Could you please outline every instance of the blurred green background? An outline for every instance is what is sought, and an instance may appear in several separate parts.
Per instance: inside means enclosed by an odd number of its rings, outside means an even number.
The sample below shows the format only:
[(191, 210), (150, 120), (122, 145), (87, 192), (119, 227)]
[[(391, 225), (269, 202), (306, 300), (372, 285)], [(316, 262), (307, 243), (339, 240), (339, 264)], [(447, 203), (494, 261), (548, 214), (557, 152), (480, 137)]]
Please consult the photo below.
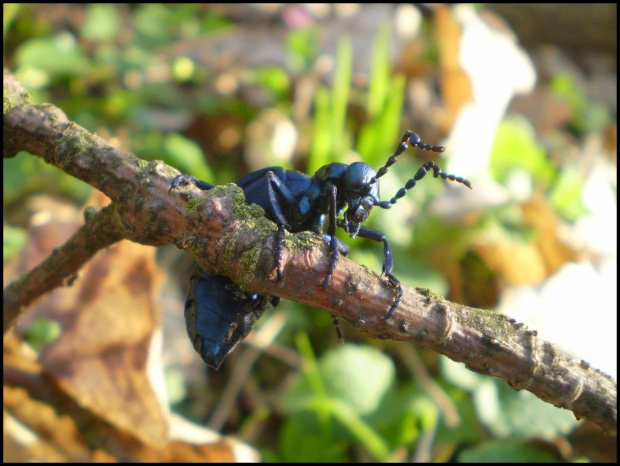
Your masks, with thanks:
[[(426, 178), (391, 210), (372, 213), (368, 224), (386, 233), (395, 253), (395, 275), (405, 284), (428, 289), (458, 303), (505, 312), (508, 287), (541, 287), (568, 263), (616, 254), (564, 239), (594, 212), (584, 195), (595, 166), (616, 167), (616, 108), (605, 92), (606, 77), (615, 76), (615, 52), (598, 43), (594, 51), (546, 37), (537, 43), (535, 30), (522, 39), (529, 49), (514, 48), (530, 60), (538, 79), (528, 92), (513, 92), (491, 122), (479, 120), (459, 166), (455, 130), (468, 100), (476, 101), (475, 85), (462, 87), (454, 77), (453, 49), (466, 48), (453, 27), (469, 28), (462, 10), (385, 6), (138, 5), (4, 5), (4, 64), (33, 95), (36, 103), (51, 102), (67, 113), (69, 118), (119, 147), (146, 160), (159, 160), (213, 184), (230, 183), (259, 168), (275, 164), (311, 174), (326, 163), (362, 160), (377, 168), (383, 165), (407, 128), (416, 131), (427, 144), (446, 144), (449, 150), (441, 156), (409, 150), (382, 180), (383, 199), (389, 199), (429, 159), (472, 181), (474, 191)], [(368, 339), (343, 322), (346, 345), (337, 345), (330, 314), (287, 301), (261, 318), (255, 332), (283, 318), (271, 349), (247, 369), (236, 366), (246, 348), (241, 346), (217, 374), (204, 366), (186, 340), (186, 348), (165, 344), (167, 384), (171, 408), (187, 418), (250, 442), (266, 461), (552, 461), (584, 457), (559, 450), (556, 440), (569, 434), (576, 424), (571, 413), (541, 402), (529, 393), (512, 391), (505, 382), (478, 375), (422, 347)], [(4, 264), (18, 257), (27, 239), (33, 198), (42, 196), (82, 208), (92, 189), (24, 152), (4, 163)], [(161, 297), (162, 311), (182, 322), (183, 293), (192, 260), (171, 246), (158, 251), (158, 264), (169, 276)], [(382, 245), (339, 235), (352, 246), (350, 257), (379, 274), (382, 263)], [(244, 389), (228, 413), (217, 409), (238, 370), (246, 370)], [(615, 176), (595, 185), (609, 187), (615, 203)], [(477, 70), (489, 76), (495, 66), (491, 58)], [(467, 11), (482, 17), (497, 14), (484, 7)], [(178, 342), (165, 322), (165, 340)], [(482, 141), (488, 131), (488, 151)]]

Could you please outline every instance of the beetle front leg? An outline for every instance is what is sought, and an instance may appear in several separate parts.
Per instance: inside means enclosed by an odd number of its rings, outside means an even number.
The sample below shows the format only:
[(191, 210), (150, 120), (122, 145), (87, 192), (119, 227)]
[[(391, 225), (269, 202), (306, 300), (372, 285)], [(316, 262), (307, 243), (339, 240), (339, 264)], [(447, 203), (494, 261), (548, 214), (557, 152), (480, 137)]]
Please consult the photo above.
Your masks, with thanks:
[[(336, 233), (336, 227), (338, 222), (336, 217), (337, 209), (336, 203), (337, 201), (337, 189), (335, 185), (331, 184), (328, 188), (330, 192), (330, 206), (329, 210), (330, 222), (328, 228), (328, 233), (323, 235), (328, 239), (330, 246), (330, 263), (327, 275), (322, 284), (324, 290), (329, 284), (339, 258), (339, 254), (348, 255), (349, 251), (348, 246), (337, 238)], [(339, 320), (336, 315), (332, 314), (333, 324), (337, 335), (338, 343), (343, 344), (344, 338), (339, 324)], [(322, 214), (316, 217), (314, 228), (315, 232), (322, 233), (326, 215)]]
[(380, 242), (384, 242), (384, 260), (382, 273), (387, 277), (390, 284), (395, 290), (395, 296), (391, 305), (384, 317), (386, 319), (391, 316), (402, 300), (403, 290), (399, 280), (392, 274), (393, 268), (393, 257), (390, 245), (385, 235), (379, 231), (365, 226), (360, 226), (358, 236)]
[(402, 300), (403, 290), (400, 284), (400, 282), (395, 276), (390, 273), (386, 275), (390, 283), (396, 290), (396, 295), (387, 313), (385, 314), (384, 319), (390, 318), (394, 311), (398, 306)]

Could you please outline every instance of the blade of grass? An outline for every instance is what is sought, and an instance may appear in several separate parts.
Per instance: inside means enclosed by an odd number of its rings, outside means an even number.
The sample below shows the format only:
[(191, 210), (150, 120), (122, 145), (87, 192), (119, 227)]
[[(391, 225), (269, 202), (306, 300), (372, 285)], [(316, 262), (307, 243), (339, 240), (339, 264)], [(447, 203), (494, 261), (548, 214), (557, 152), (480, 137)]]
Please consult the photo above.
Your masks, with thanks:
[(337, 68), (335, 74), (333, 91), (332, 96), (331, 127), (331, 139), (330, 162), (335, 162), (342, 159), (342, 155), (345, 151), (347, 138), (345, 132), (346, 119), (350, 86), (352, 69), (352, 48), (350, 38), (344, 38), (339, 41), (337, 59)]
[(329, 106), (329, 95), (327, 89), (323, 87), (319, 87), (316, 92), (315, 97), (315, 109), (313, 135), (311, 154), (308, 160), (308, 173), (315, 173), (319, 168), (328, 163), (330, 144), (329, 115), (330, 111)]

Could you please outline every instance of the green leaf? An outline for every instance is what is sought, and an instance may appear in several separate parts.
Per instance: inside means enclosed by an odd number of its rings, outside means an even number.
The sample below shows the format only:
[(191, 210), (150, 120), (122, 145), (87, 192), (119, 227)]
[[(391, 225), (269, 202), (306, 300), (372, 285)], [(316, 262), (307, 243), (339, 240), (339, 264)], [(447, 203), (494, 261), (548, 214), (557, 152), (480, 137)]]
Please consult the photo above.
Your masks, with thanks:
[(54, 76), (79, 76), (84, 74), (84, 70), (89, 67), (90, 63), (86, 56), (80, 49), (73, 35), (69, 33), (65, 32), (52, 37), (30, 39), (20, 46), (16, 54), (16, 62), (22, 68), (19, 72), (24, 72), (24, 69), (31, 68), (35, 68)]
[(550, 199), (553, 206), (567, 221), (573, 221), (586, 214), (588, 210), (583, 204), (582, 195), (584, 184), (584, 180), (581, 174), (575, 167), (567, 166), (561, 171), (558, 179), (554, 184), (551, 194)]
[(24, 339), (33, 347), (38, 351), (44, 346), (53, 342), (59, 338), (62, 333), (62, 327), (58, 321), (42, 318), (36, 318), (28, 328), (25, 334)]
[(321, 462), (342, 462), (347, 460), (347, 443), (342, 440), (336, 440), (331, 429), (320, 423), (313, 413), (304, 412), (287, 417), (280, 434), (279, 443), (283, 461), (316, 463)]
[(120, 19), (118, 14), (116, 5), (110, 4), (91, 4), (86, 8), (84, 24), (81, 29), (81, 34), (83, 38), (95, 41), (99, 41), (112, 40), (116, 38), (118, 34), (120, 25)]
[(395, 380), (395, 369), (392, 360), (375, 348), (367, 346), (361, 346), (346, 344), (341, 347), (327, 352), (318, 364), (325, 380), (326, 389), (329, 396), (337, 398), (349, 406), (357, 413), (362, 415), (371, 413), (375, 411), (381, 399)]
[(318, 48), (316, 44), (317, 36), (317, 30), (311, 27), (309, 28), (304, 28), (292, 31), (288, 36), (286, 40), (287, 60), (291, 69), (295, 73), (304, 73), (310, 69), (316, 58), (318, 53)]
[(164, 141), (164, 149), (171, 163), (178, 168), (181, 172), (191, 173), (196, 177), (202, 180), (214, 180), (214, 177), (209, 167), (206, 163), (203, 152), (198, 144), (191, 140), (177, 133), (167, 135)]
[(5, 264), (18, 255), (26, 243), (28, 235), (25, 229), (5, 224), (3, 230), (3, 263)]
[(558, 408), (535, 397), (532, 393), (525, 391), (514, 391), (504, 380), (492, 379), (476, 374), (466, 369), (464, 365), (453, 362), (446, 358), (442, 358), (442, 371), (445, 377), (453, 383), (471, 392), (479, 419), (496, 437), (527, 438), (552, 438), (559, 434), (566, 434), (575, 427), (576, 422), (571, 411)]
[(555, 168), (548, 160), (544, 149), (536, 140), (535, 132), (529, 121), (521, 117), (511, 116), (504, 119), (498, 128), (492, 151), (490, 167), (494, 177), (501, 182), (507, 182), (510, 176), (520, 170), (525, 171), (544, 188), (550, 185), (555, 175)]
[(558, 462), (559, 460), (553, 452), (540, 446), (516, 441), (490, 441), (466, 450), (458, 458), (459, 462), (470, 463), (502, 463), (506, 462), (515, 463), (541, 463)]
[(335, 426), (362, 445), (378, 460), (388, 460), (390, 453), (389, 444), (361, 416), (372, 413), (378, 408), (382, 399), (395, 380), (395, 369), (392, 361), (375, 348), (348, 344), (334, 350), (328, 351), (318, 364), (318, 368), (312, 364), (285, 395), (282, 404), (284, 410), (294, 416), (307, 412), (312, 412), (322, 430), (326, 430), (331, 434), (331, 429)]
[(261, 85), (273, 93), (277, 98), (283, 98), (288, 92), (290, 84), (288, 74), (279, 67), (263, 67), (254, 71), (254, 77), (257, 83)]

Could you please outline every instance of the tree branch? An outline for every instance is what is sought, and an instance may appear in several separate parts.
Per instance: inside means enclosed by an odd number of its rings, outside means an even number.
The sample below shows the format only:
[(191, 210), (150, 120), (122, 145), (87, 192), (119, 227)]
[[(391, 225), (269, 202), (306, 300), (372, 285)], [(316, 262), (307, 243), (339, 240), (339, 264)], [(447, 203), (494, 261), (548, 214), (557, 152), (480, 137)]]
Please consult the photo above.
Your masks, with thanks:
[(344, 257), (340, 259), (327, 290), (321, 288), (330, 261), (328, 247), (320, 236), (307, 232), (286, 235), (282, 257), (282, 281), (271, 274), (274, 262), (273, 243), (276, 225), (264, 218), (262, 208), (246, 205), (242, 190), (234, 185), (219, 186), (205, 193), (192, 186), (168, 193), (171, 180), (178, 172), (159, 161), (148, 163), (110, 147), (104, 141), (68, 119), (63, 112), (51, 105), (33, 105), (25, 91), (12, 75), (4, 72), (4, 157), (11, 157), (23, 149), (41, 157), (49, 163), (99, 189), (112, 199), (111, 205), (87, 219), (86, 224), (67, 242), (38, 267), (4, 290), (4, 326), (6, 332), (19, 313), (42, 294), (67, 281), (96, 251), (122, 239), (154, 246), (172, 243), (192, 253), (205, 271), (227, 275), (245, 288), (301, 302), (327, 310), (374, 337), (412, 342), (435, 350), (479, 373), (504, 378), (515, 390), (526, 389), (543, 400), (573, 411), (577, 418), (587, 418), (615, 435), (617, 424), (616, 381), (582, 361), (569, 358), (524, 325), (494, 312), (466, 307), (434, 297), (430, 293), (404, 286), (402, 301), (390, 319), (383, 318), (393, 299), (393, 289), (386, 280)]

